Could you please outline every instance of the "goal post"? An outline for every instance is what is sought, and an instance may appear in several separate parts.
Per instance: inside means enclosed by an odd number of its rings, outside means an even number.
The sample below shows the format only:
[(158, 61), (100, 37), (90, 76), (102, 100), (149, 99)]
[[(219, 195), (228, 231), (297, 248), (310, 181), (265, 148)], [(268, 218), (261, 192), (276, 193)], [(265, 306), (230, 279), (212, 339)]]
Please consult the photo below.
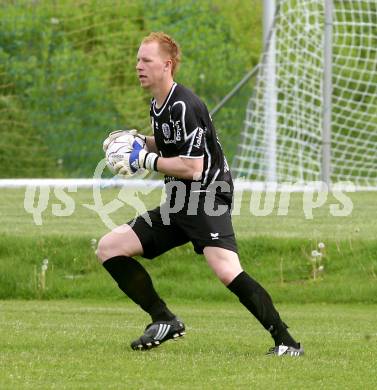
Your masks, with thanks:
[(264, 5), (264, 13), (263, 17), (264, 21), (263, 32), (264, 45), (266, 54), (265, 58), (266, 76), (266, 87), (264, 96), (264, 100), (266, 115), (266, 132), (265, 130), (267, 150), (266, 156), (267, 164), (267, 181), (272, 182), (276, 182), (276, 142), (277, 120), (277, 96), (276, 73), (276, 51), (275, 32), (273, 28), (276, 9), (276, 0), (265, 0)]
[[(276, 0), (276, 13), (261, 60), (253, 94), (248, 103), (239, 151), (233, 162), (233, 170), (236, 176), (255, 181), (298, 182), (320, 181), (331, 182), (350, 181), (358, 186), (377, 187), (377, 77), (376, 67), (377, 59), (377, 3), (373, 0), (304, 0), (299, 2), (295, 0)], [(271, 87), (276, 91), (276, 104)]]
[(325, 16), (324, 37), (324, 61), (323, 84), (322, 90), (323, 94), (322, 133), (322, 153), (321, 176), (322, 181), (330, 185), (331, 177), (331, 146), (332, 106), (332, 94), (333, 90), (332, 79), (332, 40), (333, 18), (333, 0), (325, 0), (324, 9)]

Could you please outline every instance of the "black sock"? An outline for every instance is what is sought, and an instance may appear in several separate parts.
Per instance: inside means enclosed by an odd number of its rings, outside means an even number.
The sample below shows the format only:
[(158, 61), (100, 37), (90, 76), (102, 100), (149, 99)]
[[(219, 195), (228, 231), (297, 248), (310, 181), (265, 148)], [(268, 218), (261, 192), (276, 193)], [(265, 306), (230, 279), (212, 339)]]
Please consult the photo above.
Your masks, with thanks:
[(150, 314), (153, 322), (158, 321), (168, 321), (174, 319), (175, 315), (168, 309), (165, 303), (158, 295), (153, 286), (152, 280), (147, 272), (141, 264), (131, 257), (121, 256), (117, 256), (106, 260), (103, 264), (104, 267), (118, 284), (119, 288), (132, 300), (137, 304), (140, 305), (143, 310)]
[(293, 339), (287, 330), (287, 326), (281, 319), (279, 314), (275, 308), (271, 299), (271, 298), (267, 292), (260, 284), (250, 277), (247, 273), (243, 271), (227, 286), (239, 299), (242, 304), (250, 311), (263, 326), (267, 330), (270, 332), (275, 342), (275, 345), (279, 345), (283, 344), (289, 346), (298, 347), (298, 343)]

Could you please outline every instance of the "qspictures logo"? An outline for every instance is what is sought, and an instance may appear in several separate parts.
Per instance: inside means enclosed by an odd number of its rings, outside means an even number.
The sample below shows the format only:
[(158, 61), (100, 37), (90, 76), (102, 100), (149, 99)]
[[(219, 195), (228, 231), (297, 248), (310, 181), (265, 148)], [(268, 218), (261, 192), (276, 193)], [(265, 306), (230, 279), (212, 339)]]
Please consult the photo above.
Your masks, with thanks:
[[(128, 216), (130, 211), (135, 216), (143, 214), (149, 224), (151, 223), (148, 214), (146, 214), (147, 209), (145, 203), (141, 200), (141, 196), (147, 196), (160, 186), (161, 182), (157, 182), (148, 181), (149, 186), (138, 186), (137, 183), (148, 175), (148, 171), (141, 171), (133, 177), (135, 185), (121, 187), (116, 197), (107, 202), (103, 200), (102, 193), (111, 187), (115, 187), (119, 186), (119, 176), (106, 181), (101, 178), (106, 167), (106, 160), (104, 159), (98, 163), (91, 181), (91, 190), (93, 203), (78, 203), (69, 193), (77, 193), (78, 189), (78, 184), (64, 185), (60, 184), (52, 185), (30, 185), (26, 187), (24, 199), (24, 208), (26, 212), (32, 215), (33, 220), (36, 225), (42, 225), (44, 221), (44, 214), (51, 208), (51, 213), (53, 217), (69, 217), (74, 215), (78, 208), (82, 207), (94, 212), (109, 230), (115, 229), (118, 225), (113, 220), (112, 216), (117, 212), (126, 211)], [(55, 202), (51, 199), (55, 197)]]
[[(190, 215), (195, 215), (198, 209), (201, 198), (205, 214), (212, 216), (219, 216), (229, 211), (229, 207), (215, 203), (215, 192), (230, 192), (229, 183), (219, 181), (212, 183), (210, 187), (205, 190), (201, 189), (200, 182), (193, 182), (190, 189), (179, 180), (170, 181), (163, 188), (161, 180), (146, 180), (149, 173), (145, 171), (141, 171), (131, 179), (121, 181), (118, 176), (106, 181), (101, 178), (106, 167), (105, 158), (98, 163), (91, 182), (91, 190), (93, 203), (78, 203), (72, 195), (78, 191), (78, 184), (30, 185), (26, 187), (24, 199), (24, 210), (31, 215), (34, 224), (41, 226), (44, 222), (44, 217), (50, 210), (53, 217), (71, 217), (80, 207), (85, 208), (93, 212), (110, 231), (118, 226), (114, 221), (114, 216), (119, 213), (135, 216), (141, 215), (150, 226), (151, 222), (147, 212), (148, 208), (142, 199), (156, 191), (160, 190), (160, 199), (162, 219), (164, 224), (170, 224), (171, 220), (170, 216), (182, 210), (186, 205)], [(306, 183), (288, 183), (267, 187), (263, 190), (250, 190), (245, 180), (236, 180), (231, 213), (235, 215), (247, 214), (251, 217), (261, 217), (273, 215), (280, 216), (288, 216), (293, 209), (292, 194), (297, 191), (295, 209), (297, 213), (297, 196), (303, 218), (310, 220), (315, 218), (315, 210), (321, 209), (323, 216), (323, 211), (328, 215), (334, 217), (346, 217), (352, 214), (353, 203), (347, 193), (355, 191), (355, 186), (350, 182), (345, 182), (334, 184), (330, 188), (324, 183), (319, 181)], [(102, 195), (106, 188), (120, 186), (119, 191), (113, 199), (105, 202)], [(174, 195), (174, 203), (170, 201)]]

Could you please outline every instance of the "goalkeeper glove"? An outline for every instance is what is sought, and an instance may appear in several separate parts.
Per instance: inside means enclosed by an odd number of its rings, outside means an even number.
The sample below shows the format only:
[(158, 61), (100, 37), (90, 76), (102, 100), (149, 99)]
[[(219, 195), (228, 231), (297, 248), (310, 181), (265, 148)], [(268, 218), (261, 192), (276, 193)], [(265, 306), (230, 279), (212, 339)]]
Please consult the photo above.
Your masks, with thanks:
[(143, 144), (139, 139), (135, 139), (132, 145), (133, 148), (131, 152), (126, 154), (126, 157), (115, 165), (114, 168), (117, 173), (125, 176), (134, 174), (140, 169), (144, 168), (148, 170), (152, 170), (157, 171), (157, 162), (159, 157), (156, 153), (152, 153), (148, 152), (144, 149)]
[(125, 137), (125, 143), (127, 143), (129, 147), (129, 150), (132, 151), (132, 145), (136, 137), (140, 139), (142, 142), (144, 147), (146, 143), (146, 136), (140, 134), (139, 135), (137, 130), (135, 129), (131, 129), (133, 130), (120, 130), (112, 131), (104, 141), (103, 144), (103, 151), (106, 153), (108, 147), (111, 142), (121, 136), (128, 136), (130, 137)]

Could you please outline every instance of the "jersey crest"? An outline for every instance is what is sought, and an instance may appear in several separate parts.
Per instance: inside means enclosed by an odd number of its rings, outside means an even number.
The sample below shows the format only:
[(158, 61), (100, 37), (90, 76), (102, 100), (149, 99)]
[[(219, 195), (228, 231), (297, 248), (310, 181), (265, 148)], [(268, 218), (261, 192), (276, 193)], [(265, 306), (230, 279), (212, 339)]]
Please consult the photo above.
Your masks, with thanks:
[(169, 139), (171, 136), (171, 132), (170, 127), (167, 123), (163, 123), (162, 126), (162, 131), (165, 138)]

